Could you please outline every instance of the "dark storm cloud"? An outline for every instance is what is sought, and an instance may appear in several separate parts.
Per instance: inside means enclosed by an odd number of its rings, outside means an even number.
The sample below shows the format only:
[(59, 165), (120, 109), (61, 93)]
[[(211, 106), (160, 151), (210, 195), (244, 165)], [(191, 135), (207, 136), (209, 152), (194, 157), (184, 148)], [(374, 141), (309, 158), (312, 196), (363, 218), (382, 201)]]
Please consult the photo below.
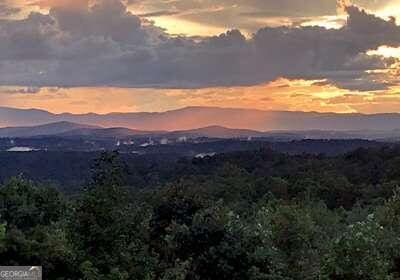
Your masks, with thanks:
[(400, 46), (400, 27), (393, 21), (386, 21), (365, 12), (354, 6), (347, 8), (349, 16), (348, 23), (342, 28), (337, 30), (318, 27), (290, 27), (264, 28), (255, 33), (251, 39), (246, 39), (240, 31), (234, 30), (218, 36), (195, 40), (185, 37), (172, 38), (161, 29), (127, 11), (125, 6), (117, 0), (102, 0), (89, 9), (69, 9), (53, 8), (48, 15), (33, 13), (27, 18), (22, 20), (4, 20), (0, 22), (0, 85), (42, 86), (112, 86), (135, 87), (179, 87), (186, 88), (197, 87), (247, 85), (269, 81), (281, 76), (287, 77), (327, 79), (343, 87), (362, 90), (384, 88), (389, 82), (380, 80), (370, 80), (366, 70), (386, 69), (393, 61), (377, 56), (372, 57), (365, 55), (366, 51), (377, 48), (382, 45)]

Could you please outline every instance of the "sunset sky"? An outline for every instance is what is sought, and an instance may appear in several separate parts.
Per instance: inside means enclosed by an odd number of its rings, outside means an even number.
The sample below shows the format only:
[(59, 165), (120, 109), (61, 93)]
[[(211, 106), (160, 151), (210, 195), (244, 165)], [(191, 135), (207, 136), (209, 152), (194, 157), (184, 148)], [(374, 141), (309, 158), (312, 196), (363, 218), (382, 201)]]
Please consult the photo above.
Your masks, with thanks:
[(163, 111), (190, 106), (207, 106), (253, 108), (268, 110), (375, 113), (400, 112), (400, 0), (356, 0), (352, 1), (320, 0), (66, 0), (0, 0), (0, 106), (23, 108), (37, 108), (59, 113)]

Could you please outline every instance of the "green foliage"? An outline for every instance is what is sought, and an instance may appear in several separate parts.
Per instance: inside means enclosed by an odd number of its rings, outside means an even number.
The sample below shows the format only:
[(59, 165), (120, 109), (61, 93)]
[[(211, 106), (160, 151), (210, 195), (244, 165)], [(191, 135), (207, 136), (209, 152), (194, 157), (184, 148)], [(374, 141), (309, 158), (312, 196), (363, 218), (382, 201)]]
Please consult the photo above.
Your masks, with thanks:
[(349, 225), (347, 229), (337, 238), (333, 240), (333, 247), (326, 258), (326, 272), (330, 279), (367, 279), (375, 280), (394, 279), (391, 270), (391, 260), (385, 243), (386, 233), (384, 229), (376, 220), (373, 214), (370, 214), (365, 221), (358, 222), (354, 224)]
[(2, 252), (3, 251), (5, 247), (6, 233), (6, 224), (0, 224), (0, 252)]
[(22, 230), (28, 230), (36, 225), (50, 225), (51, 223), (59, 220), (66, 210), (66, 205), (60, 193), (56, 190), (52, 188), (44, 186), (37, 186), (31, 182), (27, 181), (22, 178), (14, 178), (0, 188), (0, 219), (10, 227), (15, 227)]
[(168, 183), (158, 188), (139, 190), (126, 185), (126, 178), (130, 176), (117, 153), (103, 153), (94, 165), (93, 178), (89, 186), (73, 197), (67, 197), (55, 189), (45, 185), (31, 182), (20, 177), (11, 179), (0, 187), (0, 258), (3, 265), (43, 265), (46, 279), (165, 280), (247, 280), (350, 280), (354, 279), (377, 280), (400, 280), (400, 193), (398, 189), (400, 182), (398, 161), (400, 150), (362, 150), (335, 158), (319, 156), (287, 156), (267, 150), (218, 156), (206, 159), (183, 160), (171, 167), (173, 174), (166, 175), (151, 169), (144, 172), (150, 181), (158, 183), (168, 178)]
[(152, 268), (155, 261), (148, 251), (147, 240), (149, 217), (149, 212), (144, 204), (138, 206), (129, 198), (131, 194), (124, 188), (122, 179), (124, 175), (116, 153), (103, 154), (96, 164), (93, 181), (89, 188), (85, 189), (81, 195), (73, 204), (73, 212), (68, 223), (69, 232), (77, 255), (77, 262), (79, 269), (76, 273), (84, 279), (100, 279), (119, 280), (135, 278), (140, 279), (151, 279)]
[(75, 253), (68, 235), (65, 219), (68, 215), (67, 203), (60, 193), (56, 190), (45, 186), (38, 186), (21, 178), (14, 178), (0, 188), (0, 219), (2, 223), (0, 236), (1, 240), (0, 260), (4, 260), (2, 265), (23, 265), (28, 263), (34, 265), (42, 265), (46, 267), (46, 276), (53, 279), (71, 279), (74, 274), (73, 269), (75, 257)]

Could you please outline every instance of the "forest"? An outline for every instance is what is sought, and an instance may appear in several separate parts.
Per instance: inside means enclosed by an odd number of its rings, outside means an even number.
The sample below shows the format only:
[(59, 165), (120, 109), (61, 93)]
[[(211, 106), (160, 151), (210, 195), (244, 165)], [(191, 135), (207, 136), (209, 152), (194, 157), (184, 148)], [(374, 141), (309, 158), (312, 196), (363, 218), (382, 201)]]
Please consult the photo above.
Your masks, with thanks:
[[(350, 280), (354, 279), (377, 280), (400, 279), (400, 148), (397, 144), (383, 147), (364, 148), (334, 156), (302, 154), (293, 155), (276, 152), (267, 148), (222, 154), (210, 157), (171, 161), (167, 169), (143, 167), (135, 173), (118, 152), (104, 152), (93, 160), (90, 179), (83, 188), (73, 192), (68, 192), (49, 183), (32, 181), (22, 175), (7, 179), (0, 187), (0, 258), (2, 265), (38, 265), (43, 267), (44, 279), (121, 280), (125, 279), (152, 280), (276, 280), (305, 279)], [(140, 187), (131, 184), (136, 181)]]
[[(150, 146), (140, 149), (136, 147), (124, 146), (118, 147), (110, 145), (106, 150), (111, 151), (117, 147), (120, 155), (120, 161), (125, 167), (125, 184), (137, 188), (149, 188), (162, 185), (180, 176), (176, 169), (177, 162), (183, 162), (194, 157), (199, 154), (224, 154), (242, 151), (251, 151), (263, 149), (270, 149), (274, 151), (292, 155), (311, 154), (315, 155), (322, 154), (331, 156), (340, 155), (361, 148), (375, 148), (392, 145), (389, 143), (374, 141), (352, 139), (348, 140), (310, 140), (278, 141), (272, 142), (257, 140), (252, 141), (233, 139), (204, 139), (202, 143), (182, 143)], [(53, 139), (35, 138), (31, 139), (18, 139), (20, 145), (29, 147), (32, 141), (40, 143), (37, 147), (45, 148), (41, 150), (29, 152), (14, 152), (0, 151), (0, 182), (7, 180), (8, 178), (22, 175), (26, 179), (32, 180), (38, 183), (50, 183), (59, 189), (69, 193), (81, 190), (91, 178), (91, 169), (94, 160), (101, 155), (101, 150), (85, 150), (85, 145), (79, 142), (75, 144), (83, 149), (81, 150), (72, 145), (65, 146), (64, 139), (61, 143)], [(58, 148), (52, 149), (52, 144)], [(2, 140), (0, 137), (0, 150)]]

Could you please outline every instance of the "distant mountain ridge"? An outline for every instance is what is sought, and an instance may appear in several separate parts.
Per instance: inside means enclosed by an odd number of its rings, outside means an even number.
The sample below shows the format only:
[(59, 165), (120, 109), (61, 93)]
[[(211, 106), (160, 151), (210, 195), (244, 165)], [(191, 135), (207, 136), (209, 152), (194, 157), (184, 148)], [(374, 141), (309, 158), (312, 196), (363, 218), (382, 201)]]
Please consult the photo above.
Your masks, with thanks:
[(218, 126), (212, 126), (188, 130), (170, 131), (148, 131), (136, 130), (122, 127), (106, 128), (90, 125), (80, 124), (63, 121), (38, 126), (14, 127), (0, 128), (0, 138), (21, 138), (42, 137), (55, 136), (63, 138), (111, 139), (118, 139), (141, 138), (146, 137), (160, 140), (164, 138), (169, 140), (190, 139), (206, 138), (225, 139), (241, 139), (266, 138), (270, 140), (289, 140), (312, 139), (352, 139), (383, 140), (398, 141), (400, 138), (400, 130), (382, 131), (365, 130), (351, 131), (327, 131), (319, 130), (297, 131), (274, 131), (264, 132), (246, 129), (235, 129)]
[(94, 128), (96, 129), (88, 128), (80, 128), (67, 131), (58, 135), (58, 136), (63, 137), (85, 136), (89, 137), (106, 138), (127, 137), (131, 136), (148, 135), (155, 133), (159, 133), (157, 132), (143, 131), (119, 127), (115, 127), (117, 128)]
[(59, 122), (36, 126), (20, 127), (12, 127), (0, 128), (0, 138), (26, 138), (40, 136), (76, 137), (105, 138), (122, 138), (138, 136), (159, 137), (163, 137), (175, 139), (182, 137), (197, 138), (201, 137), (216, 138), (234, 138), (257, 137), (262, 137), (266, 135), (265, 133), (257, 131), (241, 129), (233, 129), (217, 126), (212, 126), (190, 130), (174, 131), (170, 132), (166, 131), (143, 131), (120, 127), (108, 128), (74, 123), (63, 121), (64, 122)]
[(88, 129), (92, 130), (101, 128), (97, 126), (72, 123), (64, 121), (59, 122), (47, 124), (36, 126), (16, 127), (12, 127), (0, 128), (0, 137), (4, 138), (11, 137), (32, 137), (46, 135), (46, 136), (57, 135), (62, 134), (66, 132), (78, 129)]
[(292, 131), (308, 131), (312, 130), (335, 131), (349, 131), (371, 130), (388, 131), (400, 129), (400, 114), (396, 113), (384, 114), (348, 114), (305, 112), (267, 111), (248, 109), (222, 108), (212, 107), (188, 107), (181, 109), (156, 113), (141, 112), (137, 113), (112, 113), (103, 115), (99, 114), (73, 114), (69, 113), (59, 114), (50, 113), (42, 110), (30, 109), (29, 110), (0, 107), (0, 127), (11, 126), (34, 126), (57, 122), (66, 122), (105, 127), (120, 127), (142, 131), (172, 131), (191, 130), (209, 127), (222, 127), (262, 131), (273, 131), (277, 130)]
[(195, 138), (196, 137), (221, 138), (235, 138), (258, 137), (262, 137), (266, 135), (266, 133), (258, 131), (246, 129), (236, 129), (228, 128), (220, 126), (210, 126), (206, 127), (194, 129), (178, 131), (169, 132), (167, 135), (171, 137), (182, 137), (186, 136)]

